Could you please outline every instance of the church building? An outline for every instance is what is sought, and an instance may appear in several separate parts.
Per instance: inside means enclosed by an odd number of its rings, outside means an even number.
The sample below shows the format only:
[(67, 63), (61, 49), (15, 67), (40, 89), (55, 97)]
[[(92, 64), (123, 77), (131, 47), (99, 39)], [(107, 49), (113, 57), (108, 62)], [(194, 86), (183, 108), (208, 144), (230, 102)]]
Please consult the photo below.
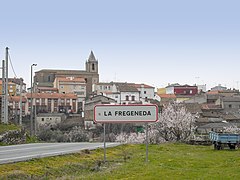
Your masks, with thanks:
[(82, 78), (85, 80), (86, 86), (86, 96), (88, 97), (92, 92), (92, 85), (98, 83), (99, 83), (98, 63), (98, 61), (95, 57), (93, 52), (91, 50), (91, 52), (88, 59), (85, 64), (85, 70), (65, 70), (47, 69), (43, 69), (39, 71), (35, 72), (34, 81), (35, 84), (37, 84), (37, 88), (55, 88), (54, 85), (55, 78), (70, 78), (68, 77), (75, 78)]

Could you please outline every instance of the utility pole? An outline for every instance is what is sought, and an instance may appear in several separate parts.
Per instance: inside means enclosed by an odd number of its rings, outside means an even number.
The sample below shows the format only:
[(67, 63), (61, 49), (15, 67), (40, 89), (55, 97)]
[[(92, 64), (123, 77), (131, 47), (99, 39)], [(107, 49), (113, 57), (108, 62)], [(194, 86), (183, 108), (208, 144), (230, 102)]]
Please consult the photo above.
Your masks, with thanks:
[(5, 123), (5, 60), (2, 60), (2, 98), (1, 113), (1, 122), (4, 123)]
[[(35, 100), (34, 113), (34, 132), (35, 134), (34, 135), (38, 134), (37, 133), (37, 109), (36, 98)], [(35, 94), (36, 90), (36, 83), (33, 83), (33, 91)]]
[(19, 124), (21, 127), (22, 123), (22, 92), (23, 80), (24, 79), (20, 78), (20, 105), (19, 118)]
[(6, 49), (6, 53), (5, 60), (2, 61), (2, 106), (1, 110), (2, 116), (2, 122), (6, 124), (8, 124), (8, 59), (9, 55), (8, 52), (9, 48), (7, 46)]
[(33, 66), (37, 66), (37, 64), (32, 64), (31, 67), (31, 104), (30, 108), (31, 106), (30, 117), (30, 124), (31, 128), (30, 126), (31, 130), (30, 128), (31, 131), (31, 135), (34, 135), (33, 130), (34, 130), (33, 125), (33, 84), (32, 80), (33, 82), (32, 78), (33, 70)]
[(5, 59), (6, 63), (5, 61), (6, 68), (5, 66), (6, 71), (5, 72), (6, 79), (5, 80), (5, 105), (4, 103), (5, 107), (5, 123), (8, 124), (8, 59), (9, 55), (8, 52), (9, 48), (7, 46), (6, 49), (6, 55)]

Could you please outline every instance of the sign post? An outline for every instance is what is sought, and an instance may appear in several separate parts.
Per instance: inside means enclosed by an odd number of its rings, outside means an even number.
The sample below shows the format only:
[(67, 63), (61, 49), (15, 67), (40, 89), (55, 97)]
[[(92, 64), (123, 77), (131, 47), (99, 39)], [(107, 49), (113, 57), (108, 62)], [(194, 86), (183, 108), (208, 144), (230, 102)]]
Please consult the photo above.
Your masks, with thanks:
[(104, 122), (103, 126), (104, 124), (104, 164), (106, 161), (106, 126)]
[(109, 105), (99, 104), (94, 107), (94, 122), (97, 123), (103, 123), (104, 127), (104, 163), (106, 160), (106, 148), (105, 135), (106, 131), (105, 126), (106, 123), (130, 123), (145, 122), (146, 124), (146, 162), (148, 162), (148, 133), (148, 123), (150, 122), (154, 122), (158, 121), (158, 107), (155, 105), (151, 104), (145, 105), (141, 104), (125, 105)]
[(149, 140), (148, 133), (149, 133), (148, 130), (148, 123), (146, 123), (146, 162), (148, 162), (148, 138)]

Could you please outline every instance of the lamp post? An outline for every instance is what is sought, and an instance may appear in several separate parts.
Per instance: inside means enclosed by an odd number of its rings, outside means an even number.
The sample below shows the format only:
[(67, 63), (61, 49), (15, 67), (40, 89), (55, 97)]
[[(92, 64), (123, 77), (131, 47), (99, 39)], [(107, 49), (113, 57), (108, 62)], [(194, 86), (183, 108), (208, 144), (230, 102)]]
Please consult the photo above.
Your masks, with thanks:
[(31, 67), (31, 104), (30, 108), (31, 106), (30, 113), (30, 127), (31, 125), (30, 129), (31, 127), (30, 131), (31, 135), (35, 134), (33, 132), (33, 96), (32, 98), (33, 92), (33, 87), (32, 76), (33, 66), (37, 66), (37, 64), (32, 64)]

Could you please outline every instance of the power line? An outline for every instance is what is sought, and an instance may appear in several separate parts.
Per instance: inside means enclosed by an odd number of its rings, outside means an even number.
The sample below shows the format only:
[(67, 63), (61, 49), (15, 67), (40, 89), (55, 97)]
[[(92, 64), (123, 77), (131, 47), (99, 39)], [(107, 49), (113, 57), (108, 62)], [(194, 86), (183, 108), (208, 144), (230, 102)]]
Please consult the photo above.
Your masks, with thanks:
[(10, 52), (9, 54), (9, 58), (11, 67), (13, 72), (15, 76), (16, 78), (17, 76), (13, 66), (10, 55)]

